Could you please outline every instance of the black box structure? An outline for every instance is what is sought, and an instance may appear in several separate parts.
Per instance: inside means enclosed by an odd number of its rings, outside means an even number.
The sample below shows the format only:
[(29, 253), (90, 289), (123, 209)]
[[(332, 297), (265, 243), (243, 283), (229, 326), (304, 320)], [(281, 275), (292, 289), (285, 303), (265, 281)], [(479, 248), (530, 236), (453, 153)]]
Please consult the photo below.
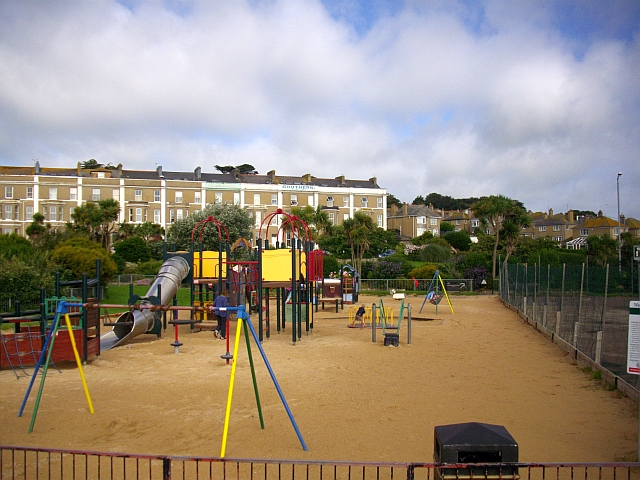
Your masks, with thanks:
[[(436, 426), (434, 430), (434, 463), (457, 464), (480, 463), (484, 464), (497, 463), (518, 463), (518, 445), (515, 440), (503, 426), (473, 422), (449, 425)], [(435, 476), (436, 480), (475, 478), (479, 479), (488, 478), (518, 478), (518, 468), (511, 466), (496, 466), (484, 465), (470, 468), (454, 468), (440, 467), (436, 469)]]

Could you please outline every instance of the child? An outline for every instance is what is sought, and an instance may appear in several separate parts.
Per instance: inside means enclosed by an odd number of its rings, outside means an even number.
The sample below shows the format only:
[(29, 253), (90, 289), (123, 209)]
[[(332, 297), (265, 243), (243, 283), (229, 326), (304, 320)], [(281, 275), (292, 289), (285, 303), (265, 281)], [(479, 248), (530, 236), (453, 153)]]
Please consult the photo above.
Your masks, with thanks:
[(214, 331), (214, 336), (217, 338), (226, 339), (226, 325), (227, 313), (226, 309), (227, 305), (227, 300), (226, 296), (222, 295), (218, 295), (214, 301), (215, 312), (216, 318), (218, 322), (216, 329)]
[(356, 312), (353, 324), (357, 321), (361, 322), (360, 323), (360, 327), (362, 328), (365, 326), (364, 317), (366, 310), (364, 305), (361, 305), (357, 312)]

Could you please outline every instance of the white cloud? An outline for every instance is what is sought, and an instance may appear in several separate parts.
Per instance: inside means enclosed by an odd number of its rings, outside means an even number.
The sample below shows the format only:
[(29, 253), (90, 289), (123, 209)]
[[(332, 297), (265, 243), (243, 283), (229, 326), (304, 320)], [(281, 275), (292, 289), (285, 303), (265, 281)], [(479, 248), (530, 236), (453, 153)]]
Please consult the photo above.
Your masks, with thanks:
[[(519, 2), (516, 10), (504, 2), (489, 0), (466, 6), (445, 0), (428, 4), (408, 2), (403, 10), (378, 2), (374, 14), (352, 1), (332, 2), (330, 11), (316, 0), (281, 0), (214, 2), (194, 1), (168, 11), (164, 2), (139, 0), (130, 8), (111, 0), (67, 2), (3, 2), (0, 6), (0, 164), (29, 165), (35, 157), (45, 166), (69, 166), (93, 157), (129, 168), (153, 169), (159, 163), (167, 170), (213, 170), (213, 165), (253, 164), (262, 174), (274, 168), (279, 174), (366, 178), (376, 175), (380, 185), (405, 202), (432, 192), (459, 197), (503, 194), (516, 198), (533, 210), (600, 209), (615, 217), (615, 175), (621, 170), (621, 210), (629, 216), (640, 217), (636, 186), (640, 181), (639, 152), (640, 62), (638, 35), (632, 36), (622, 11), (633, 6), (621, 0), (600, 27), (593, 12), (581, 14), (579, 29), (563, 30), (556, 2)], [(573, 0), (561, 4), (569, 12)]]

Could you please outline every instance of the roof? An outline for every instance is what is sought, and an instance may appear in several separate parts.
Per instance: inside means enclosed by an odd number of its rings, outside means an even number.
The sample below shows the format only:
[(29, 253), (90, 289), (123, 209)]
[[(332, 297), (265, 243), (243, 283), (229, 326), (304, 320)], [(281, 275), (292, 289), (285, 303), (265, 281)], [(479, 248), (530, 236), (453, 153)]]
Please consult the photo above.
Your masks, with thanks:
[(439, 218), (443, 217), (439, 213), (428, 207), (422, 204), (413, 205), (407, 205), (407, 212), (406, 216), (403, 212), (403, 208), (399, 208), (393, 215), (389, 214), (388, 216), (389, 218), (412, 217), (425, 216), (431, 218)]
[(603, 216), (599, 216), (586, 219), (581, 223), (576, 226), (582, 229), (587, 228), (612, 228), (618, 226), (618, 222), (610, 218)]

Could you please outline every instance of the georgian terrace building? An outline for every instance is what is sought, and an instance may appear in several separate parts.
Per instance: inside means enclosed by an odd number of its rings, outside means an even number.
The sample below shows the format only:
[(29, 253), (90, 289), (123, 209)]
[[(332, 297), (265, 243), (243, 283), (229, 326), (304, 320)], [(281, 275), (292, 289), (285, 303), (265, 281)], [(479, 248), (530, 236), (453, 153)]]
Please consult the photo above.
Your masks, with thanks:
[[(258, 237), (258, 230), (263, 218), (280, 208), (287, 212), (293, 207), (319, 207), (326, 211), (332, 224), (338, 225), (359, 211), (368, 214), (380, 228), (387, 228), (386, 190), (379, 187), (375, 177), (367, 180), (351, 180), (341, 176), (331, 179), (314, 177), (310, 173), (302, 176), (278, 176), (274, 169), (265, 175), (232, 173), (204, 173), (199, 166), (192, 172), (164, 172), (161, 166), (154, 170), (124, 170), (120, 164), (117, 168), (82, 169), (79, 162), (76, 168), (42, 168), (37, 161), (34, 167), (0, 166), (0, 233), (16, 233), (25, 236), (25, 230), (32, 222), (34, 213), (40, 212), (52, 228), (60, 228), (70, 221), (75, 208), (87, 202), (112, 198), (118, 201), (120, 206), (118, 222), (140, 223), (149, 222), (158, 224), (167, 230), (173, 222), (203, 209), (208, 203), (225, 202), (238, 205), (248, 211), (255, 220), (254, 239)], [(270, 242), (276, 242), (276, 229), (272, 229)]]

